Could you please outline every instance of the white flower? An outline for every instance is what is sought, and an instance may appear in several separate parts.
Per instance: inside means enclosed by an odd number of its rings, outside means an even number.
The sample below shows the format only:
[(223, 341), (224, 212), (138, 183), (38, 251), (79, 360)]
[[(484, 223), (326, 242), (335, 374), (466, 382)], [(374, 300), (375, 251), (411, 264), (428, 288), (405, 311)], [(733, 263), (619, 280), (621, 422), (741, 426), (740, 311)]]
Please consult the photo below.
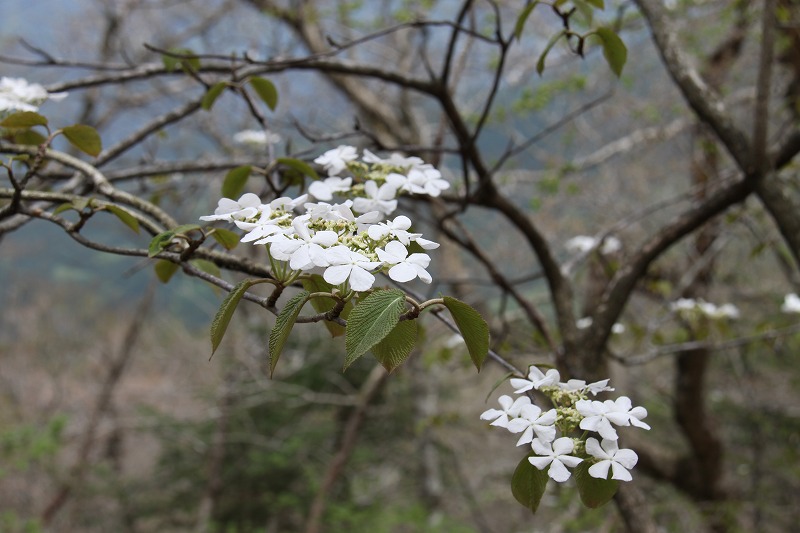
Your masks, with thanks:
[(569, 251), (575, 253), (585, 253), (591, 251), (596, 246), (597, 242), (594, 238), (589, 236), (579, 235), (567, 240), (564, 247)]
[(739, 310), (735, 305), (728, 303), (719, 306), (701, 299), (696, 300), (692, 299), (682, 298), (670, 304), (670, 309), (675, 312), (682, 313), (690, 313), (696, 310), (711, 319), (735, 319), (739, 318), (740, 314)]
[(255, 147), (263, 147), (269, 145), (275, 144), (281, 141), (281, 137), (280, 135), (270, 131), (258, 130), (246, 130), (235, 133), (233, 137), (233, 141), (239, 144), (243, 144)]
[(576, 327), (579, 329), (586, 329), (590, 327), (592, 325), (593, 321), (592, 317), (585, 317), (578, 319), (576, 322)]
[(609, 236), (604, 238), (602, 244), (600, 248), (600, 253), (604, 255), (612, 254), (621, 250), (622, 246), (621, 242), (617, 237)]
[(317, 157), (314, 162), (324, 167), (328, 172), (328, 176), (336, 176), (346, 169), (347, 162), (354, 160), (358, 157), (356, 147), (341, 145), (336, 148), (328, 151)]
[(49, 99), (54, 100), (60, 100), (66, 97), (68, 93), (48, 93), (44, 87), (38, 84), (30, 83), (26, 80), (21, 78), (16, 78), (2, 77), (0, 80), (0, 112), (27, 111), (35, 112), (42, 103)]
[(353, 208), (356, 212), (363, 213), (371, 211), (379, 211), (387, 216), (397, 209), (397, 199), (396, 201), (397, 189), (391, 183), (384, 183), (379, 187), (375, 181), (371, 180), (364, 183), (364, 191), (367, 196), (366, 198), (355, 198)]
[(533, 404), (522, 406), (519, 417), (509, 421), (506, 428), (512, 433), (523, 433), (516, 445), (518, 446), (529, 443), (533, 440), (534, 432), (540, 440), (547, 442), (552, 442), (555, 438), (556, 430), (554, 425), (557, 418), (557, 411), (553, 409), (543, 413), (539, 407)]
[(585, 386), (585, 391), (592, 393), (595, 397), (598, 393), (608, 391), (614, 391), (615, 389), (608, 386), (610, 379), (600, 380), (601, 381), (591, 383)]
[[(480, 420), (494, 420), (490, 425), (501, 427), (507, 427), (510, 418), (514, 418), (519, 417), (521, 409), (525, 406), (531, 405), (531, 400), (526, 396), (522, 396), (514, 400), (506, 395), (502, 395), (498, 400), (502, 409), (490, 409), (481, 414)], [(459, 342), (463, 342), (463, 338), (458, 336)]]
[(350, 288), (359, 292), (369, 290), (375, 282), (375, 276), (369, 272), (381, 266), (380, 262), (371, 261), (363, 255), (350, 249), (343, 245), (337, 245), (325, 250), (326, 261), (330, 264), (323, 274), (323, 278), (332, 285), (339, 285), (349, 278)]
[(438, 248), (440, 244), (430, 240), (422, 238), (420, 234), (412, 233), (414, 234), (410, 234), (410, 240), (417, 243), (420, 247), (426, 250), (430, 250)]
[(783, 303), (781, 307), (781, 311), (785, 313), (800, 313), (800, 297), (796, 294), (792, 293), (786, 295)]
[(681, 298), (676, 301), (670, 304), (670, 310), (676, 312), (687, 311), (691, 311), (697, 307), (697, 303), (694, 299), (686, 298)]
[(230, 222), (237, 220), (244, 220), (251, 219), (257, 216), (261, 209), (261, 201), (259, 197), (252, 193), (245, 193), (236, 201), (226, 198), (222, 198), (218, 201), (218, 205), (213, 214), (199, 217), (200, 220), (207, 221), (224, 220)]
[(341, 193), (345, 193), (350, 191), (352, 183), (352, 178), (329, 177), (321, 181), (314, 181), (309, 187), (309, 193), (315, 198), (319, 200), (328, 201), (332, 199), (334, 194)]
[(415, 156), (405, 157), (398, 153), (393, 153), (387, 158), (383, 159), (366, 149), (363, 152), (363, 161), (367, 163), (378, 164), (383, 164), (403, 168), (409, 167), (414, 168), (421, 166), (424, 164), (423, 160)]
[(267, 206), (262, 206), (261, 215), (258, 221), (254, 222), (239, 221), (239, 220), (234, 221), (237, 226), (248, 233), (239, 240), (242, 242), (250, 242), (259, 240), (284, 230), (278, 224), (283, 220), (288, 218), (289, 214), (285, 213), (273, 218), (273, 210)]
[(389, 277), (394, 280), (402, 283), (410, 281), (417, 277), (425, 283), (432, 283), (432, 278), (426, 269), (430, 261), (430, 257), (426, 254), (416, 253), (409, 255), (405, 246), (401, 243), (397, 241), (391, 241), (382, 249), (378, 248), (376, 252), (381, 261), (392, 266), (388, 273)]
[(740, 313), (737, 307), (730, 303), (726, 303), (717, 307), (711, 315), (710, 313), (711, 318), (716, 318), (720, 319), (724, 318), (731, 319), (737, 319), (740, 317)]
[(633, 450), (627, 449), (619, 449), (616, 440), (609, 440), (603, 439), (602, 443), (598, 443), (597, 439), (593, 438), (589, 438), (586, 442), (586, 452), (592, 456), (602, 460), (588, 468), (588, 473), (593, 477), (600, 479), (608, 479), (609, 468), (612, 472), (612, 479), (623, 481), (631, 481), (632, 477), (629, 470), (635, 466), (638, 460), (638, 456)]
[(324, 247), (330, 247), (338, 242), (338, 235), (332, 231), (319, 231), (312, 235), (307, 225), (308, 217), (304, 215), (293, 220), (292, 224), (296, 237), (277, 240), (273, 241), (270, 248), (270, 254), (276, 259), (283, 261), (290, 261), (289, 265), (292, 270), (309, 270), (315, 266), (322, 267), (329, 266)]
[(423, 165), (412, 169), (408, 172), (406, 182), (401, 189), (417, 194), (426, 194), (433, 197), (438, 197), (442, 191), (448, 189), (451, 184), (442, 178), (441, 172), (436, 169), (431, 165)]
[(275, 199), (270, 202), (269, 207), (274, 210), (278, 210), (282, 209), (286, 211), (290, 211), (294, 209), (298, 206), (304, 203), (308, 197), (307, 193), (296, 198), (286, 197), (280, 197)]
[(583, 459), (569, 455), (574, 450), (574, 443), (572, 439), (568, 437), (562, 437), (552, 442), (543, 442), (536, 438), (531, 442), (533, 451), (540, 457), (529, 457), (528, 461), (539, 470), (544, 470), (549, 464), (548, 476), (557, 482), (564, 482), (569, 479), (570, 473), (567, 467), (573, 468), (579, 464)]
[(632, 425), (650, 430), (650, 426), (640, 420), (647, 416), (646, 408), (640, 407), (633, 408), (629, 397), (622, 396), (614, 400), (598, 401), (580, 400), (574, 405), (579, 413), (585, 417), (580, 423), (580, 428), (585, 430), (598, 432), (604, 439), (617, 440), (618, 436), (616, 431), (613, 427), (612, 423), (619, 426), (627, 426)]
[(375, 241), (379, 241), (388, 235), (392, 236), (406, 246), (410, 245), (410, 238), (411, 234), (407, 231), (411, 226), (411, 221), (408, 217), (401, 215), (390, 221), (370, 226), (368, 230), (368, 234), (371, 239)]
[(621, 334), (625, 332), (626, 328), (624, 324), (620, 323), (614, 323), (611, 330), (612, 334)]
[(549, 369), (546, 374), (541, 372), (536, 366), (529, 367), (528, 379), (514, 378), (510, 379), (511, 386), (515, 388), (515, 393), (520, 394), (528, 391), (534, 389), (538, 390), (541, 386), (558, 386), (560, 379), (560, 375), (557, 369)]

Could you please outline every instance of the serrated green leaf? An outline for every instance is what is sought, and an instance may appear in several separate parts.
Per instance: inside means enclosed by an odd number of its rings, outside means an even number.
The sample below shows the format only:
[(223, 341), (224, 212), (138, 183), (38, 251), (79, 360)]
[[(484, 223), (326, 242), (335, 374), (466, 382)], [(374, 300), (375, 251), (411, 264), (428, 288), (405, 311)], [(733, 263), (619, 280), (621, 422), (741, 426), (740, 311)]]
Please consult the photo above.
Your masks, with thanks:
[(292, 158), (288, 158), (285, 157), (281, 158), (277, 158), (275, 162), (282, 164), (291, 168), (303, 174), (315, 179), (319, 179), (318, 173), (310, 165), (303, 161), (298, 159)]
[(600, 479), (592, 477), (588, 472), (589, 468), (593, 465), (588, 461), (584, 460), (575, 467), (573, 471), (575, 478), (577, 487), (582, 501), (587, 507), (592, 508), (600, 507), (612, 499), (618, 489), (619, 481), (608, 479)]
[(519, 15), (515, 24), (513, 35), (515, 39), (520, 40), (522, 32), (524, 28), (526, 22), (533, 10), (539, 2), (539, 0), (532, 2), (525, 7)]
[(13, 134), (13, 142), (17, 144), (38, 146), (46, 142), (47, 138), (34, 130), (28, 129), (17, 131)]
[(203, 259), (194, 259), (189, 261), (190, 263), (201, 271), (216, 277), (220, 277), (221, 273), (220, 269), (214, 262)]
[(599, 9), (604, 9), (604, 0), (585, 0), (586, 2), (595, 7)]
[(617, 77), (621, 76), (622, 71), (627, 60), (627, 49), (624, 43), (617, 33), (610, 29), (601, 27), (596, 30), (596, 35), (602, 40), (603, 54), (609, 66)]
[(121, 207), (114, 205), (109, 205), (104, 208), (114, 215), (137, 234), (139, 233), (139, 221), (129, 212), (125, 209)]
[(240, 238), (238, 234), (229, 230), (221, 228), (214, 228), (211, 233), (212, 237), (227, 250), (232, 250), (239, 244)]
[(277, 317), (275, 325), (270, 333), (269, 340), (270, 376), (272, 376), (286, 341), (303, 306), (308, 300), (309, 293), (306, 291), (302, 291), (288, 301)]
[(202, 109), (207, 110), (211, 110), (215, 102), (228, 86), (227, 82), (218, 82), (210, 87), (205, 94), (201, 102)]
[(417, 339), (417, 324), (416, 320), (405, 320), (399, 322), (391, 331), (391, 332), (372, 348), (372, 352), (375, 357), (382, 365), (390, 373), (407, 359), (414, 347)]
[(96, 157), (102, 150), (102, 141), (97, 131), (90, 126), (79, 124), (62, 128), (62, 132), (69, 142), (75, 147), (87, 154)]
[(251, 86), (262, 100), (265, 102), (269, 109), (274, 111), (278, 102), (278, 93), (274, 84), (269, 80), (259, 77), (251, 77), (249, 81)]
[(548, 42), (545, 48), (541, 54), (537, 62), (536, 67), (537, 74), (541, 75), (545, 67), (545, 63), (546, 57), (556, 43), (565, 35), (565, 31), (562, 30), (551, 38)]
[[(321, 275), (315, 274), (307, 278), (302, 280), (303, 288), (310, 293), (325, 292), (331, 293), (334, 287), (326, 282)], [(336, 304), (335, 300), (327, 298), (311, 298), (311, 303), (317, 313), (324, 313), (330, 311)], [(327, 321), (323, 321), (325, 325), (332, 337), (337, 337), (345, 334), (345, 328), (338, 323)], [(348, 301), (339, 317), (346, 320), (353, 307), (351, 301)]]
[(239, 197), (248, 180), (252, 169), (250, 165), (245, 165), (231, 169), (226, 175), (223, 182), (221, 191), (223, 197), (234, 199)]
[(238, 304), (249, 287), (261, 280), (255, 279), (247, 279), (238, 283), (228, 294), (222, 303), (211, 323), (210, 331), (210, 335), (212, 346), (212, 356), (220, 344), (224, 336)]
[(35, 112), (29, 111), (23, 111), (12, 114), (0, 121), (0, 127), (9, 128), (28, 128), (36, 126), (44, 126), (48, 124), (47, 118)]
[(346, 330), (346, 356), (344, 364), (344, 370), (367, 351), (378, 343), (394, 329), (404, 309), (405, 294), (396, 288), (388, 290), (378, 290), (368, 295), (355, 305), (348, 318)]
[(512, 477), (511, 486), (513, 496), (521, 504), (535, 513), (538, 507), (547, 485), (549, 478), (546, 470), (540, 470), (531, 464), (527, 459), (534, 454), (530, 454), (523, 458), (516, 468)]
[(472, 361), (479, 372), (488, 354), (489, 346), (489, 328), (487, 323), (477, 311), (467, 304), (454, 298), (445, 296), (443, 299), (445, 305), (452, 316), (461, 334), (464, 339)]
[(155, 263), (154, 268), (155, 272), (158, 278), (161, 282), (166, 284), (171, 278), (174, 274), (179, 268), (179, 265), (170, 261), (164, 260), (159, 260)]

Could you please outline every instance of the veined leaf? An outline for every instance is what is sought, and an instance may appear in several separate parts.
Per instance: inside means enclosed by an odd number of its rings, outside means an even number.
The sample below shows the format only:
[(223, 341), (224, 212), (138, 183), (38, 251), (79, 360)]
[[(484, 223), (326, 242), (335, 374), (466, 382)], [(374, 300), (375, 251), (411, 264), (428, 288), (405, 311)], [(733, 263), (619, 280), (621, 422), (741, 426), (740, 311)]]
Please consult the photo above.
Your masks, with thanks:
[(229, 198), (234, 199), (239, 197), (246, 184), (251, 172), (251, 165), (245, 165), (231, 169), (225, 176), (221, 191), (223, 196)]
[(587, 472), (592, 465), (589, 461), (585, 460), (578, 464), (573, 471), (580, 496), (583, 503), (590, 508), (596, 508), (601, 506), (611, 500), (618, 489), (619, 481), (615, 480), (594, 478)]
[(177, 263), (165, 260), (158, 260), (155, 264), (154, 269), (156, 274), (158, 278), (161, 282), (166, 284), (180, 267)]
[(105, 206), (105, 209), (114, 215), (137, 234), (139, 233), (139, 221), (129, 212), (125, 209), (116, 205), (110, 205)]
[(97, 131), (90, 126), (79, 124), (62, 128), (62, 132), (68, 141), (75, 147), (87, 154), (96, 157), (102, 150), (102, 141)]
[(276, 108), (278, 101), (278, 93), (274, 84), (270, 81), (264, 78), (258, 77), (251, 77), (249, 81), (251, 86), (262, 100), (266, 103), (270, 110), (274, 110)]
[(355, 306), (349, 315), (346, 330), (346, 356), (344, 364), (344, 370), (367, 351), (378, 343), (391, 332), (397, 324), (404, 309), (405, 294), (396, 288), (387, 290), (378, 290), (368, 295)]
[(602, 40), (603, 54), (609, 66), (617, 77), (621, 76), (622, 71), (627, 60), (627, 49), (624, 43), (617, 33), (610, 29), (601, 27), (596, 30), (596, 35)]
[(527, 459), (534, 454), (530, 454), (521, 460), (516, 468), (512, 477), (511, 487), (514, 498), (521, 504), (535, 513), (545, 491), (549, 478), (546, 470), (540, 470), (531, 464)]
[(467, 346), (472, 361), (479, 372), (488, 354), (489, 344), (489, 329), (488, 325), (479, 313), (469, 305), (454, 298), (445, 296), (443, 299), (445, 305), (451, 314)]
[(13, 141), (17, 144), (38, 146), (46, 142), (47, 138), (36, 131), (29, 129), (23, 129), (13, 133)]
[(201, 229), (199, 225), (193, 224), (185, 224), (158, 234), (154, 236), (149, 245), (148, 250), (149, 257), (152, 257), (158, 254), (168, 246), (176, 235), (183, 234), (188, 234), (189, 232)]
[(282, 158), (277, 158), (275, 162), (282, 164), (291, 168), (307, 176), (311, 177), (315, 179), (319, 179), (318, 173), (311, 166), (305, 162), (301, 160), (293, 158), (288, 158), (284, 157)]
[(202, 259), (194, 259), (189, 261), (190, 263), (201, 271), (216, 277), (221, 277), (221, 272), (218, 266), (213, 262), (208, 260)]
[(241, 299), (249, 287), (261, 281), (257, 279), (247, 279), (240, 282), (231, 290), (222, 303), (211, 323), (210, 334), (212, 346), (212, 356), (222, 341), (231, 319)]
[(29, 111), (24, 111), (11, 114), (0, 122), (0, 127), (9, 128), (28, 128), (41, 125), (42, 126), (46, 126), (48, 122), (47, 118), (35, 112)]
[(599, 9), (604, 9), (604, 0), (585, 0), (586, 2)]
[(211, 233), (212, 237), (227, 250), (231, 250), (239, 244), (240, 238), (238, 234), (229, 230), (221, 228), (214, 228)]
[(77, 210), (73, 204), (69, 202), (66, 202), (61, 204), (53, 210), (52, 215), (57, 215), (61, 213), (70, 209), (72, 209)]
[(296, 320), (303, 306), (308, 300), (309, 292), (302, 291), (288, 301), (277, 317), (275, 325), (270, 333), (269, 340), (270, 376), (272, 376), (284, 346)]
[(223, 93), (227, 86), (227, 82), (219, 82), (213, 85), (208, 89), (201, 102), (202, 109), (209, 111), (213, 106), (218, 97)]
[(405, 320), (399, 322), (382, 340), (372, 347), (372, 352), (375, 357), (389, 373), (391, 372), (405, 361), (411, 353), (417, 340), (417, 324), (416, 320)]

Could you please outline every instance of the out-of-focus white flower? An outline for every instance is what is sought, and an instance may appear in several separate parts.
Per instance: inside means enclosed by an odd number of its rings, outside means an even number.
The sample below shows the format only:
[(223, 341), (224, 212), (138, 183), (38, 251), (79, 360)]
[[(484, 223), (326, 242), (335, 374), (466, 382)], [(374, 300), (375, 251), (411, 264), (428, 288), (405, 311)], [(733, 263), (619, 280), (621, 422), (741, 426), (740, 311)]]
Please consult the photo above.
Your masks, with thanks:
[(569, 479), (570, 473), (567, 467), (573, 468), (579, 464), (583, 459), (569, 455), (574, 450), (574, 443), (572, 439), (568, 437), (562, 437), (552, 442), (543, 442), (538, 439), (534, 439), (531, 444), (533, 450), (537, 457), (529, 457), (528, 461), (539, 470), (544, 470), (549, 464), (548, 476), (557, 482), (564, 482)]
[(582, 317), (576, 321), (576, 327), (579, 329), (585, 329), (589, 328), (592, 324), (594, 320), (590, 317)]
[(418, 157), (413, 156), (407, 157), (395, 152), (391, 154), (388, 158), (381, 158), (368, 150), (364, 149), (363, 152), (363, 160), (365, 163), (380, 164), (384, 164), (401, 168), (416, 168), (424, 165), (424, 161)]
[(60, 100), (66, 97), (69, 93), (48, 93), (44, 87), (38, 84), (30, 83), (26, 80), (21, 78), (16, 78), (2, 77), (0, 80), (0, 112), (30, 111), (34, 112), (38, 110), (39, 106), (49, 99), (56, 101)]
[(696, 311), (712, 319), (736, 319), (740, 317), (740, 313), (737, 307), (730, 303), (723, 304), (719, 306), (701, 299), (696, 300), (687, 298), (682, 298), (670, 304), (670, 309), (675, 312), (682, 313), (691, 313)]
[(346, 169), (347, 162), (355, 160), (358, 156), (357, 152), (355, 147), (345, 145), (341, 145), (336, 148), (328, 151), (317, 157), (314, 162), (324, 167), (327, 171), (329, 176), (336, 176)]
[(342, 178), (333, 176), (321, 181), (315, 181), (310, 185), (308, 190), (311, 195), (318, 200), (327, 201), (331, 200), (334, 194), (343, 193), (350, 191), (352, 184), (352, 178)]
[(610, 468), (612, 472), (612, 479), (623, 481), (631, 481), (632, 477), (629, 470), (633, 468), (638, 461), (638, 456), (633, 450), (627, 449), (619, 449), (617, 441), (604, 439), (601, 444), (593, 437), (586, 440), (586, 452), (592, 456), (601, 460), (589, 468), (588, 472), (592, 477), (600, 479), (607, 479)]
[(800, 298), (796, 293), (792, 293), (786, 295), (783, 303), (781, 307), (781, 311), (785, 313), (800, 313)]
[(604, 255), (612, 254), (620, 250), (622, 246), (621, 241), (617, 238), (613, 236), (606, 237), (600, 242), (592, 236), (579, 235), (567, 240), (565, 244), (565, 248), (572, 253), (587, 253), (600, 245), (599, 252)]
[(233, 141), (239, 144), (243, 144), (255, 147), (262, 147), (278, 143), (282, 140), (280, 135), (271, 131), (257, 130), (244, 130), (234, 134)]
[(626, 330), (626, 326), (620, 323), (614, 323), (611, 330), (612, 334), (620, 334), (624, 333)]

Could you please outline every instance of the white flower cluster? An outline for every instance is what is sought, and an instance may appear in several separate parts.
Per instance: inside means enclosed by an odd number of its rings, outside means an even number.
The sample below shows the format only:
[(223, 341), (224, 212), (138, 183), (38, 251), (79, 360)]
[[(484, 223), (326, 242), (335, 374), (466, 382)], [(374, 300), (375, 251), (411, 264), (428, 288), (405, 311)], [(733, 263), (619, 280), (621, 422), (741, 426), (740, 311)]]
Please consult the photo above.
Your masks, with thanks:
[(737, 307), (729, 302), (718, 306), (702, 299), (681, 298), (669, 305), (671, 310), (685, 316), (692, 316), (698, 313), (712, 319), (718, 320), (721, 319), (737, 319), (741, 316)]
[[(610, 473), (613, 480), (630, 481), (632, 477), (629, 471), (639, 460), (634, 450), (618, 448), (618, 435), (614, 426), (634, 426), (650, 430), (650, 426), (641, 420), (648, 415), (644, 407), (632, 407), (630, 398), (622, 396), (614, 400), (599, 401), (587, 399), (590, 393), (594, 396), (601, 392), (615, 390), (608, 386), (609, 379), (588, 384), (582, 380), (573, 379), (562, 383), (558, 370), (550, 369), (545, 373), (531, 365), (527, 379), (513, 378), (509, 381), (518, 395), (536, 389), (552, 400), (554, 407), (545, 412), (524, 395), (515, 400), (505, 394), (499, 398), (501, 409), (490, 409), (481, 414), (481, 420), (492, 420), (491, 425), (506, 428), (510, 433), (521, 434), (516, 446), (530, 444), (534, 454), (527, 460), (539, 470), (548, 469), (548, 476), (558, 482), (566, 482), (571, 476), (569, 469), (584, 461), (592, 462), (587, 472), (594, 478), (607, 479)], [(585, 430), (581, 437), (570, 437), (579, 430)], [(597, 433), (602, 440), (587, 435), (589, 431)]]
[(781, 311), (788, 314), (793, 314), (800, 313), (800, 296), (794, 293), (790, 293), (785, 296), (784, 301), (781, 306)]
[(263, 147), (279, 143), (282, 140), (280, 135), (271, 131), (257, 130), (244, 130), (234, 134), (233, 141), (238, 144), (242, 144), (257, 148)]
[[(395, 154), (384, 160), (366, 150), (360, 162), (355, 147), (339, 146), (314, 160), (330, 174), (326, 179), (312, 182), (307, 193), (296, 198), (282, 197), (264, 205), (256, 194), (246, 193), (237, 202), (226, 198), (220, 199), (214, 214), (200, 217), (204, 221), (224, 220), (233, 223), (246, 232), (240, 241), (266, 245), (275, 276), (285, 282), (292, 280), (302, 273), (320, 273), (328, 283), (357, 291), (368, 291), (375, 282), (375, 273), (386, 270), (390, 278), (398, 282), (407, 282), (418, 278), (428, 284), (433, 280), (427, 270), (431, 258), (426, 253), (410, 253), (412, 243), (424, 250), (436, 249), (440, 244), (423, 238), (421, 233), (411, 233), (412, 221), (403, 214), (392, 219), (388, 218), (397, 208), (397, 197), (402, 193), (437, 195), (450, 186), (439, 171), (416, 157), (405, 157)], [(342, 198), (340, 203), (330, 203), (335, 197)]]
[(587, 253), (599, 247), (599, 252), (603, 255), (609, 255), (617, 252), (621, 250), (622, 244), (620, 240), (612, 235), (600, 240), (590, 236), (579, 235), (569, 239), (565, 243), (565, 247), (569, 252), (576, 253)]
[(55, 100), (60, 100), (66, 97), (68, 93), (48, 93), (44, 87), (38, 84), (32, 84), (21, 78), (16, 78), (2, 77), (0, 80), (0, 116), (8, 115), (12, 112), (25, 111), (37, 111), (39, 106), (48, 99)]

